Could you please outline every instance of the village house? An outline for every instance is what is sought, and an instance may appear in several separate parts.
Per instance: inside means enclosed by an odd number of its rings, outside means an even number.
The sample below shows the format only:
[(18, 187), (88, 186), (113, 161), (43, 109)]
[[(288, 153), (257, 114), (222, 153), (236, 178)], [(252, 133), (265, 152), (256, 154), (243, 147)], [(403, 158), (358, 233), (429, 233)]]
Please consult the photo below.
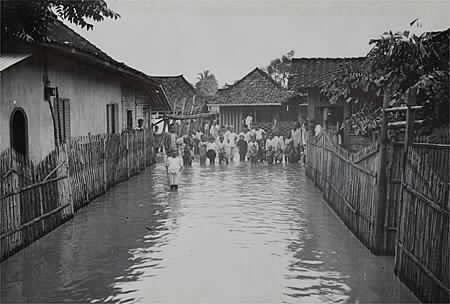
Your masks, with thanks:
[(159, 83), (164, 87), (164, 91), (171, 106), (171, 111), (178, 114), (185, 113), (195, 113), (200, 105), (196, 100), (196, 92), (194, 88), (191, 83), (186, 80), (183, 75), (178, 75), (174, 76), (151, 76), (151, 79)]
[(339, 101), (331, 104), (327, 97), (323, 96), (320, 92), (320, 85), (330, 80), (346, 66), (350, 65), (354, 70), (358, 70), (365, 60), (365, 57), (353, 57), (351, 58), (292, 58), (291, 70), (288, 81), (288, 88), (304, 95), (299, 100), (302, 120), (308, 123), (310, 128), (319, 123), (323, 126), (329, 129), (335, 129), (337, 124), (343, 122), (346, 117), (351, 113), (351, 106), (345, 102)]
[[(153, 124), (158, 127), (158, 132), (162, 132), (164, 125), (163, 118), (165, 114), (182, 115), (195, 115), (195, 114), (207, 112), (207, 107), (205, 106), (208, 100), (208, 98), (197, 94), (196, 90), (191, 83), (187, 81), (183, 75), (178, 75), (174, 76), (151, 76), (151, 79), (163, 85), (164, 93), (171, 107), (170, 111), (154, 112), (153, 117)], [(180, 134), (189, 130), (194, 124), (191, 125), (188, 120), (182, 121), (177, 119), (176, 123), (179, 124), (179, 130)], [(174, 123), (174, 121), (170, 121), (170, 123)], [(198, 120), (196, 125), (199, 123)]]
[(226, 88), (219, 89), (215, 97), (213, 97), (208, 105), (210, 111), (216, 111), (219, 115), (219, 124), (226, 126), (231, 126), (235, 130), (241, 132), (244, 127), (244, 120), (247, 115), (253, 116), (253, 127), (261, 127), (267, 130), (272, 130), (275, 122), (278, 131), (284, 133), (294, 125), (298, 118), (300, 112), (298, 102), (299, 94), (291, 90), (287, 90), (277, 83), (265, 72), (258, 68), (256, 68), (232, 85)]
[(64, 141), (70, 137), (92, 134), (119, 133), (123, 130), (150, 126), (151, 112), (168, 111), (170, 107), (160, 84), (143, 73), (115, 60), (61, 22), (50, 24), (47, 41), (43, 43), (31, 43), (15, 40), (3, 41), (0, 57), (0, 151), (11, 148), (37, 162), (54, 148), (58, 139)]

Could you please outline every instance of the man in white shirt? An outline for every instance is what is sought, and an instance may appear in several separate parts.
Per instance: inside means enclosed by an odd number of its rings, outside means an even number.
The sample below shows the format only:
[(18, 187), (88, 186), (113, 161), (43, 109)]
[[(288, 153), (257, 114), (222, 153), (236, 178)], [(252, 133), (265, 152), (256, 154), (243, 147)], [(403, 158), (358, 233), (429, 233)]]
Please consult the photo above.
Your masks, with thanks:
[(258, 141), (259, 141), (263, 139), (263, 134), (266, 132), (260, 127), (259, 126), (258, 130), (255, 131), (256, 139)]
[(251, 129), (252, 121), (253, 121), (253, 117), (249, 114), (245, 119), (245, 123), (248, 129)]
[(230, 129), (231, 129), (230, 127), (226, 127), (226, 130), (224, 134), (224, 140), (226, 143), (229, 139), (231, 142), (231, 133)]
[(245, 132), (245, 136), (244, 137), (246, 142), (249, 143), (251, 139), (251, 137), (252, 135), (250, 130), (248, 130)]
[(320, 123), (317, 123), (314, 130), (315, 132), (315, 136), (318, 136), (321, 132), (322, 128)]

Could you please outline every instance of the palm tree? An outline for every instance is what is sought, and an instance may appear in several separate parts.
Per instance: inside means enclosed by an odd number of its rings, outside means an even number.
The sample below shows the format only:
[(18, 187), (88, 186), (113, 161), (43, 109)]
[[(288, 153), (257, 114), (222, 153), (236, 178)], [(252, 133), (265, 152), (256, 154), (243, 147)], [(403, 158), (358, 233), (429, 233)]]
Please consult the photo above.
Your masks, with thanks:
[(214, 96), (218, 89), (218, 84), (216, 79), (214, 75), (208, 70), (206, 70), (198, 74), (198, 81), (195, 86), (197, 91), (199, 95), (204, 96)]

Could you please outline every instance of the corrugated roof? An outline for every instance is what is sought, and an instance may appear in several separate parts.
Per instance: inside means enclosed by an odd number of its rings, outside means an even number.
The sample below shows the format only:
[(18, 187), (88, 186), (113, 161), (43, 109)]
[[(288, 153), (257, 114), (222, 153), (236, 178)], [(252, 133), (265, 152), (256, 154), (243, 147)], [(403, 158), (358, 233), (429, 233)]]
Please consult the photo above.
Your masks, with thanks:
[(211, 102), (211, 104), (240, 104), (238, 105), (247, 104), (256, 104), (260, 105), (265, 104), (280, 104), (297, 95), (295, 91), (288, 90), (282, 87), (277, 83), (266, 73), (258, 68), (256, 68), (234, 84), (218, 91), (215, 97)]
[(317, 86), (326, 81), (329, 80), (341, 71), (347, 66), (349, 66), (355, 71), (359, 70), (366, 59), (366, 57), (352, 57), (348, 58), (292, 58), (291, 73), (289, 80), (289, 88), (299, 91), (306, 88)]
[(30, 54), (1, 54), (0, 57), (0, 72), (2, 72), (7, 69), (16, 64), (26, 59), (32, 55)]

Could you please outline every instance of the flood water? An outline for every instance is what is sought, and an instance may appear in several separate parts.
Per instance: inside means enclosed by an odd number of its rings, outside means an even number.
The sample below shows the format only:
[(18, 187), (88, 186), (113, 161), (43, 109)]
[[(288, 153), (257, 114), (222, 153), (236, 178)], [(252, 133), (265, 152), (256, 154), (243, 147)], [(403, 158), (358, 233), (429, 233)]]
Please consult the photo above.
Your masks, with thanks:
[(183, 171), (179, 193), (168, 193), (164, 166), (160, 164), (119, 185), (78, 212), (75, 218), (0, 264), (0, 303), (14, 302), (139, 303), (398, 303), (410, 303), (418, 301), (393, 275), (392, 258), (372, 256), (335, 216), (322, 200), (321, 194), (307, 178), (301, 165), (275, 166), (243, 164), (200, 168), (197, 162), (193, 167)]

